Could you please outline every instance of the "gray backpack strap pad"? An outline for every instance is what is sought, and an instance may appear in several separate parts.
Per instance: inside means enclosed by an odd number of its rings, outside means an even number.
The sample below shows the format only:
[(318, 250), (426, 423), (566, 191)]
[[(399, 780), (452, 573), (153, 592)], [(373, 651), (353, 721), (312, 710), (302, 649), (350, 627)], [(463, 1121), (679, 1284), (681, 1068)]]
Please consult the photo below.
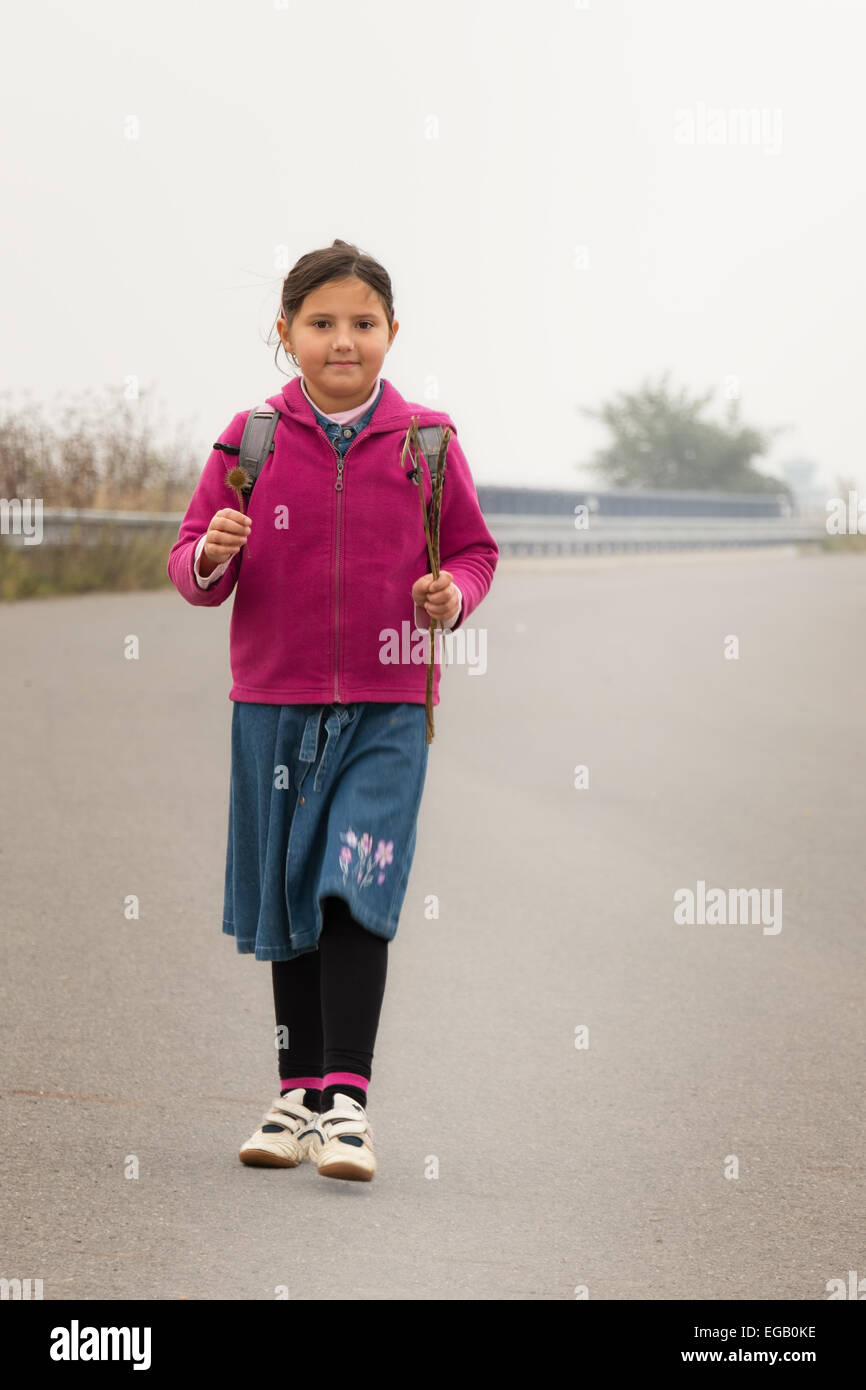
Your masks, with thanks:
[(252, 480), (244, 489), (248, 496), (266, 460), (274, 448), (274, 437), (279, 418), (279, 412), (273, 407), (266, 403), (251, 411), (246, 421), (238, 455), (238, 464), (245, 468)]
[(443, 428), (440, 424), (419, 428), (417, 432), (421, 450), (426, 460), (432, 477), (435, 472), (436, 463), (443, 436)]

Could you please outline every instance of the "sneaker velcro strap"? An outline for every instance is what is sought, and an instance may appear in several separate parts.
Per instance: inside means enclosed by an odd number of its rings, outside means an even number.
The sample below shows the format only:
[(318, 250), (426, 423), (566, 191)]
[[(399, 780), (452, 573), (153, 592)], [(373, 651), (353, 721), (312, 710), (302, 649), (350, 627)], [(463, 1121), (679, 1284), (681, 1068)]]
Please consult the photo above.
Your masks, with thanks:
[(299, 1125), (304, 1126), (307, 1122), (306, 1117), (301, 1115), (294, 1111), (275, 1107), (273, 1110), (268, 1113), (267, 1120), (268, 1122), (281, 1124), (290, 1129), (293, 1129), (292, 1121)]
[(372, 1131), (368, 1121), (351, 1118), (342, 1119), (337, 1118), (326, 1121), (326, 1125), (321, 1126), (328, 1138), (342, 1134), (372, 1135)]

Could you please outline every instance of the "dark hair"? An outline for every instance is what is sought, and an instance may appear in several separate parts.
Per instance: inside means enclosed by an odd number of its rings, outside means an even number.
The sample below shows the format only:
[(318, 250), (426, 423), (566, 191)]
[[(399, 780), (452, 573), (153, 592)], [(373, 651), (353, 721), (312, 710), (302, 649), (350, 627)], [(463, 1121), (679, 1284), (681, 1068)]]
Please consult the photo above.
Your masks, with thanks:
[[(355, 245), (336, 238), (329, 247), (308, 252), (298, 260), (283, 282), (281, 294), (281, 312), (289, 328), (304, 299), (314, 290), (329, 281), (340, 280), (355, 276), (364, 282), (380, 296), (388, 322), (389, 331), (393, 330), (393, 296), (390, 278), (387, 272), (375, 259), (363, 252)], [(280, 338), (275, 351), (275, 363), (278, 367), (277, 354), (282, 343)]]

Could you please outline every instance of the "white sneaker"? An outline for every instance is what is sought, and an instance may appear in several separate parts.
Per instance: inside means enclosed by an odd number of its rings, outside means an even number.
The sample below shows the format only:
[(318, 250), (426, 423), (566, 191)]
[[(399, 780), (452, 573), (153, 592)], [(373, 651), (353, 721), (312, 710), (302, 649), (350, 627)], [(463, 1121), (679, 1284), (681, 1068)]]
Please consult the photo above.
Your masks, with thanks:
[(238, 1155), (241, 1162), (249, 1165), (287, 1167), (296, 1166), (306, 1158), (314, 1132), (312, 1126), (317, 1116), (303, 1104), (304, 1088), (296, 1088), (285, 1093), (277, 1099), (264, 1117), (262, 1125), (241, 1148)]
[(309, 1156), (316, 1163), (318, 1172), (325, 1176), (350, 1180), (370, 1181), (377, 1170), (373, 1146), (373, 1134), (364, 1107), (344, 1093), (335, 1093), (333, 1109), (315, 1117)]

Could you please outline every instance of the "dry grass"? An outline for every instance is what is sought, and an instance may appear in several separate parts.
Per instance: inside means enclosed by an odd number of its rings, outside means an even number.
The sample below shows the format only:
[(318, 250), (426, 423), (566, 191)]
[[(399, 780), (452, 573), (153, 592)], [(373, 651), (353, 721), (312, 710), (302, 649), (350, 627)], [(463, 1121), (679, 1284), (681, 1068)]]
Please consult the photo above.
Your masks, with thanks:
[[(167, 442), (159, 434), (160, 409), (155, 397), (143, 392), (136, 401), (126, 399), (123, 388), (108, 388), (69, 399), (59, 397), (51, 407), (24, 396), (14, 403), (9, 391), (0, 396), (0, 498), (41, 500), (43, 508), (184, 513), (204, 465), (193, 446), (179, 437)], [(157, 523), (143, 531), (118, 530), (108, 523), (96, 533), (91, 525), (81, 543), (24, 546), (6, 543), (0, 535), (0, 600), (94, 591), (158, 588), (170, 584), (166, 571), (168, 553), (178, 534), (175, 526)]]
[(123, 389), (107, 387), (101, 392), (87, 392), (66, 403), (61, 396), (50, 406), (24, 398), (14, 405), (9, 391), (0, 396), (0, 498), (41, 498), (44, 507), (156, 511), (185, 510), (203, 466), (191, 444), (178, 437), (170, 442), (159, 437), (160, 408), (155, 397), (143, 392), (137, 400), (126, 400)]

